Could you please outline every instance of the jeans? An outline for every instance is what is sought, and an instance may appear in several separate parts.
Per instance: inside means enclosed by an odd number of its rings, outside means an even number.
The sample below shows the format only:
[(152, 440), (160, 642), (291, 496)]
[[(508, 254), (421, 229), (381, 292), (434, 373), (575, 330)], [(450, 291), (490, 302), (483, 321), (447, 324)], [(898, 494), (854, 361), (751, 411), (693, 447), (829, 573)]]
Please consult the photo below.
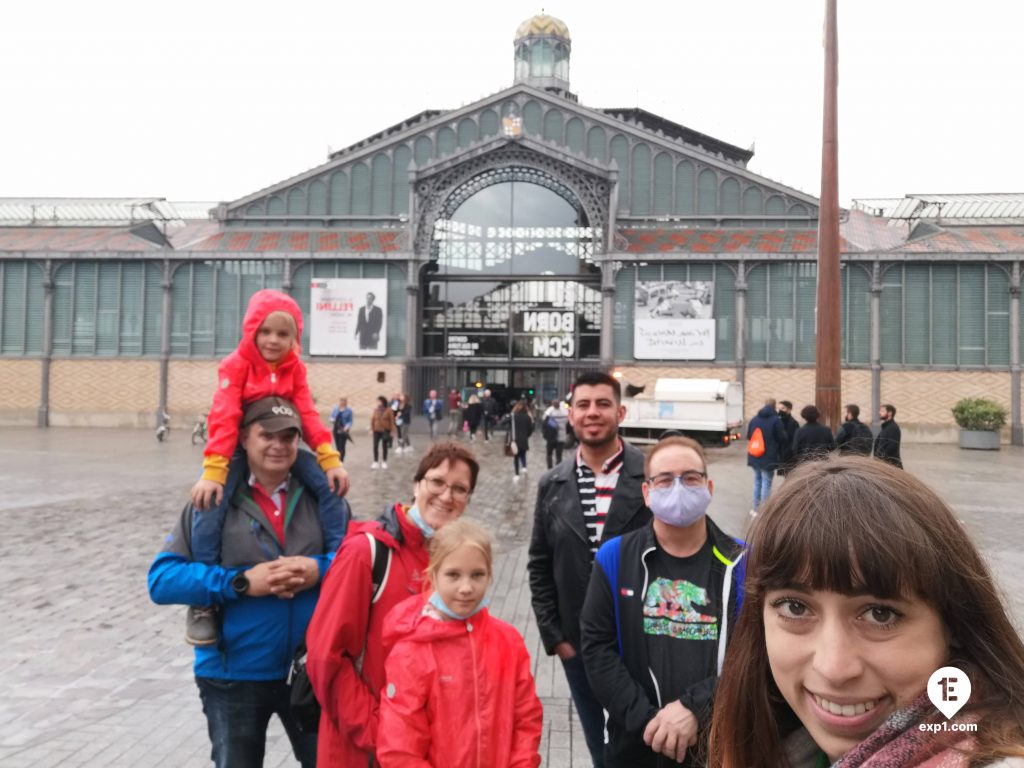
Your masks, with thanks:
[(431, 441), (436, 440), (437, 434), (437, 424), (438, 422), (436, 418), (428, 418), (428, 421)]
[(753, 468), (754, 474), (753, 499), (753, 510), (758, 510), (761, 503), (766, 500), (770, 494), (773, 478), (774, 471), (772, 470)]
[(267, 726), (272, 715), (277, 714), (291, 743), (294, 754), (303, 768), (316, 768), (317, 735), (301, 733), (291, 715), (288, 687), (284, 681), (236, 681), (197, 677), (196, 682), (198, 686), (212, 746), (211, 756), (217, 768), (261, 768), (264, 758)]
[(570, 690), (571, 696), (581, 723), (594, 768), (603, 768), (605, 719), (603, 709), (594, 696), (587, 679), (581, 655), (577, 655), (569, 659), (561, 660)]
[[(350, 517), (348, 502), (333, 493), (314, 455), (308, 451), (299, 450), (291, 471), (292, 475), (305, 486), (306, 490), (314, 494), (318, 501), (321, 525), (324, 541), (329, 552), (337, 549), (345, 535)], [(231, 460), (222, 503), (208, 510), (194, 510), (192, 525), (191, 550), (194, 561), (209, 564), (220, 563), (221, 539), (226, 512), (237, 489), (247, 482), (248, 468), (243, 455), (239, 450)]]
[[(565, 446), (564, 442), (558, 441), (546, 443), (546, 452), (547, 468), (550, 469), (556, 464), (561, 464), (563, 457), (563, 450)], [(554, 463), (553, 460), (553, 454), (554, 456)]]
[(461, 431), (463, 419), (462, 418), (462, 410), (454, 408), (449, 411), (449, 423), (447, 435), (451, 436), (456, 436), (460, 430)]
[(378, 462), (379, 450), (383, 452), (383, 461), (387, 462), (388, 443), (387, 438), (390, 434), (386, 431), (375, 431), (373, 434), (373, 458), (374, 462)]
[(526, 455), (527, 451), (520, 449), (513, 457), (514, 469), (515, 475), (519, 475), (520, 466), (526, 471), (527, 465)]

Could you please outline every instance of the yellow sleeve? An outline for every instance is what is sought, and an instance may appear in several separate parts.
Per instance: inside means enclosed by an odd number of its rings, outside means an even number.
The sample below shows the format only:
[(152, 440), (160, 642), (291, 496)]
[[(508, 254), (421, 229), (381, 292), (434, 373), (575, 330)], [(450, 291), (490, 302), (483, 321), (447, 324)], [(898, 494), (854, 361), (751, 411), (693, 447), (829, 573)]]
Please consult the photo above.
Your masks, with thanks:
[(228, 471), (229, 457), (216, 454), (211, 454), (204, 457), (203, 466), (203, 471), (201, 479), (208, 480), (224, 485), (226, 482)]
[(333, 448), (331, 444), (328, 442), (317, 446), (316, 451), (317, 460), (322, 470), (327, 471), (327, 470), (342, 466), (339, 452)]

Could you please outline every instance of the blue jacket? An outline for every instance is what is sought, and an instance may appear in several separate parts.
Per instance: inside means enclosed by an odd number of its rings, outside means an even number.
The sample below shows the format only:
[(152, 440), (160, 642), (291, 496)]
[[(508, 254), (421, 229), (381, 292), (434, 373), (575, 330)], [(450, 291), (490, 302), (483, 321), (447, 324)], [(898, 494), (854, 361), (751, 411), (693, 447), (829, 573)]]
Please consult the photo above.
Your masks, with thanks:
[(760, 470), (773, 471), (779, 467), (782, 447), (787, 444), (787, 434), (781, 420), (772, 406), (764, 405), (749, 423), (747, 433), (748, 442), (757, 427), (761, 428), (765, 446), (765, 453), (758, 458), (747, 453), (747, 465)]
[[(423, 403), (423, 414), (428, 417), (428, 421), (435, 421), (440, 420), (442, 413), (442, 408), (443, 404), (441, 399), (437, 398), (436, 399), (426, 398)], [(433, 414), (431, 414), (431, 407), (433, 404)]]
[(222, 538), (221, 565), (209, 565), (192, 561), (190, 545), (194, 508), (188, 504), (149, 570), (148, 583), (151, 600), (159, 604), (216, 605), (222, 618), (222, 639), (220, 645), (195, 648), (194, 672), (196, 676), (233, 680), (284, 680), (287, 676), (295, 649), (303, 639), (319, 595), (319, 585), (298, 593), (292, 598), (238, 596), (230, 584), (235, 575), (253, 565), (283, 556), (302, 555), (317, 561), (322, 579), (335, 554), (327, 553), (315, 500), (293, 478), (288, 495), (285, 528), (285, 546), (281, 546), (265, 514), (250, 496), (246, 486), (236, 494), (226, 514)]

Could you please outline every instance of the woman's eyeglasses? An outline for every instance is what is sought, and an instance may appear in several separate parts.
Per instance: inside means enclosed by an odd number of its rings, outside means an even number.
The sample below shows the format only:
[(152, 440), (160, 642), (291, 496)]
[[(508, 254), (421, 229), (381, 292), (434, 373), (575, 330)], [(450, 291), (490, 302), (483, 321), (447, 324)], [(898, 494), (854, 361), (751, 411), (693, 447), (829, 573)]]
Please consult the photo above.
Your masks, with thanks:
[(451, 485), (437, 477), (426, 475), (423, 479), (429, 491), (434, 494), (439, 495), (443, 494), (446, 489), (450, 490), (452, 498), (457, 501), (465, 501), (469, 497), (471, 492), (469, 488), (461, 485)]

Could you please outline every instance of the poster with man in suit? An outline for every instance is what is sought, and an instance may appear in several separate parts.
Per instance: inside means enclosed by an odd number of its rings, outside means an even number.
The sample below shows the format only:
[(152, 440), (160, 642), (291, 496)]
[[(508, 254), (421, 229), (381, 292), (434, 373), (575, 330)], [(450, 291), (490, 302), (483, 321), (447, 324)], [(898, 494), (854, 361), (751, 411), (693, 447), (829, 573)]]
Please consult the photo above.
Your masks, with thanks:
[(310, 335), (309, 350), (311, 355), (340, 356), (385, 356), (387, 351), (386, 303), (378, 302), (378, 297), (387, 298), (387, 281), (382, 279), (316, 278), (311, 281), (310, 310)]

